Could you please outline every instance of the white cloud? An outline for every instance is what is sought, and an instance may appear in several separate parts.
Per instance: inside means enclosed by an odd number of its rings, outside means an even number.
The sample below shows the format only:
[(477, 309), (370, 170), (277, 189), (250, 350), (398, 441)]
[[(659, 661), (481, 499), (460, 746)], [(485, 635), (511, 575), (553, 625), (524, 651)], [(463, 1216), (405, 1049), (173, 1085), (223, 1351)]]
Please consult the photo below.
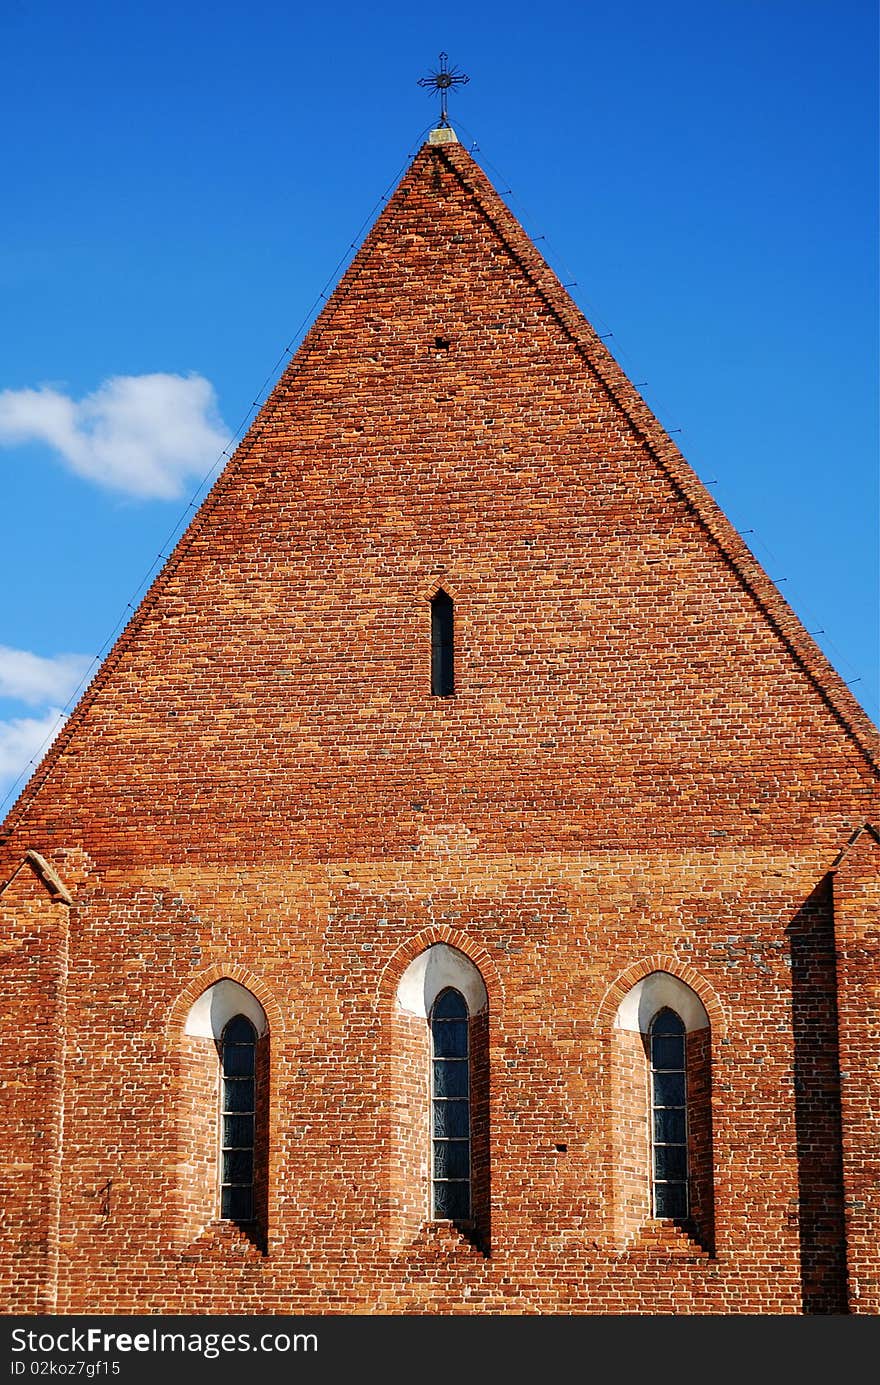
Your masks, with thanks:
[(213, 386), (205, 377), (155, 373), (138, 376), (116, 376), (105, 381), (97, 390), (78, 401), (51, 387), (0, 391), (0, 446), (40, 442), (52, 448), (73, 472), (102, 486), (140, 498), (172, 499), (182, 494), (187, 478), (203, 478), (231, 439), (220, 416)]
[(74, 693), (93, 661), (89, 655), (63, 654), (48, 658), (0, 644), (0, 696), (15, 699), (33, 706), (43, 706), (49, 703), (63, 705)]
[(14, 699), (40, 709), (37, 715), (0, 720), (0, 820), (10, 805), (11, 791), (19, 792), (67, 719), (63, 707), (77, 690), (94, 662), (90, 655), (62, 654), (49, 658), (0, 644), (0, 698)]
[[(62, 727), (66, 718), (59, 708), (52, 707), (42, 717), (20, 718), (0, 722), (0, 805), (4, 796), (21, 774), (20, 789), (35, 767), (29, 761), (41, 758)], [(0, 818), (4, 817), (4, 811), (0, 808)]]

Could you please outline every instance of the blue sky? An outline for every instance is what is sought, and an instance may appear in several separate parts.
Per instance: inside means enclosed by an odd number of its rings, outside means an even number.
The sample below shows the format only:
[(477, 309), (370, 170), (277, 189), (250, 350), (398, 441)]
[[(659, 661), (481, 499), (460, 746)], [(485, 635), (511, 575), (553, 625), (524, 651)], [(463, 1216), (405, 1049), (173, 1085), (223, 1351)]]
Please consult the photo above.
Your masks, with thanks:
[(451, 103), (452, 123), (532, 236), (626, 370), (694, 467), (870, 715), (878, 720), (877, 19), (873, 0), (632, 0), (627, 6), (515, 3), (306, 7), (255, 0), (250, 5), (154, 0), (149, 6), (5, 0), (0, 35), (7, 58), (0, 100), (4, 209), (0, 224), (0, 533), (0, 800), (13, 795), (90, 668), (129, 614), (229, 433), (237, 431), (278, 371), (281, 352), (302, 330), (433, 122), (435, 104), (417, 84), (443, 50), (472, 78)]

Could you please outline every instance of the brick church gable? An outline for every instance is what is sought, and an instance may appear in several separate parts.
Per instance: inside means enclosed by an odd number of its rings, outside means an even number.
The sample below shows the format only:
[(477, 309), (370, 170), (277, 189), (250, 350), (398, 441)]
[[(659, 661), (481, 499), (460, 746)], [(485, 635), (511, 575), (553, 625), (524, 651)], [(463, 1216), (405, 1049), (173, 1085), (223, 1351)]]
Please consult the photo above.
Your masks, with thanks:
[[(0, 893), (29, 1075), (17, 1118), (27, 1144), (4, 1220), (0, 1286), (19, 1311), (293, 1312), (547, 1312), (877, 1312), (880, 1305), (873, 1087), (877, 1032), (868, 979), (877, 967), (875, 835), (877, 732), (472, 159), (448, 134), (422, 147), (302, 345), (0, 831), (0, 882), (29, 867), (35, 889)], [(35, 1183), (29, 1175), (44, 1136), (54, 1154)]]
[[(255, 851), (274, 841), (303, 855), (346, 848), (353, 835), (399, 851), (413, 830), (409, 801), (433, 782), (447, 812), (470, 827), (475, 751), (486, 767), (475, 795), (495, 808), (494, 848), (517, 844), (530, 787), (541, 782), (541, 841), (594, 843), (671, 830), (655, 816), (672, 794), (688, 833), (750, 835), (768, 819), (812, 824), (821, 784), (863, 783), (874, 729), (474, 163), (459, 145), (426, 146), (418, 155), (339, 287), (7, 822), (6, 838), (30, 826), (44, 846), (73, 825), (103, 839), (97, 851), (139, 852), (148, 800), (155, 831), (167, 840), (185, 824), (198, 829), (202, 847), (251, 826)], [(459, 593), (460, 674), (454, 707), (425, 704), (425, 590), (446, 581)], [(419, 744), (438, 735), (440, 713), (451, 723), (441, 773)], [(719, 779), (735, 819), (718, 822)], [(361, 802), (354, 824), (345, 803), (353, 788)], [(803, 775), (817, 778), (805, 801)], [(224, 834), (211, 821), (222, 807)]]

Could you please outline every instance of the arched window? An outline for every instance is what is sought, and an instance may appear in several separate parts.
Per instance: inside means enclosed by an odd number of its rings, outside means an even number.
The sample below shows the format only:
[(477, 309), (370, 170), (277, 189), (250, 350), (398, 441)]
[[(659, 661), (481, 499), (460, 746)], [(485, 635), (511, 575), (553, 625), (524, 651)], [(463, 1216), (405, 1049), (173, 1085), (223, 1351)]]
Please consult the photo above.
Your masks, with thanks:
[(455, 988), (447, 988), (438, 995), (431, 1010), (432, 1070), (431, 1108), (432, 1114), (432, 1216), (466, 1221), (471, 1216), (471, 1140), (469, 1046), (469, 1013), (464, 997)]
[(257, 1033), (252, 1023), (241, 1013), (226, 1022), (221, 1038), (220, 1179), (221, 1218), (248, 1223), (254, 1219), (254, 1168), (256, 1089), (255, 1064)]
[[(676, 975), (661, 969), (644, 974), (622, 997), (615, 1013), (611, 1050), (613, 1171), (612, 1176), (614, 1229), (623, 1244), (638, 1236), (647, 1222), (664, 1219), (678, 1223), (668, 1231), (674, 1238), (682, 1231), (711, 1254), (715, 1245), (712, 1113), (712, 1032), (708, 1013), (697, 992)], [(667, 1231), (655, 1225), (649, 1234), (663, 1237)]]
[(432, 647), (431, 688), (432, 694), (440, 696), (449, 696), (454, 694), (454, 610), (452, 598), (441, 588), (431, 601), (431, 627)]
[(489, 999), (480, 969), (463, 952), (446, 943), (434, 942), (412, 957), (398, 981), (392, 1018), (392, 1039), (389, 1074), (392, 1122), (389, 1145), (390, 1239), (397, 1251), (416, 1240), (429, 1222), (454, 1222), (457, 1231), (488, 1255), (491, 1242), (491, 1176)]
[(650, 1023), (652, 1194), (653, 1216), (660, 1218), (686, 1218), (689, 1212), (686, 1035), (685, 1025), (679, 1015), (669, 1008), (662, 1008)]
[(209, 983), (189, 1007), (180, 1039), (177, 1091), (178, 1149), (176, 1180), (179, 1212), (178, 1234), (183, 1245), (192, 1243), (217, 1219), (240, 1228), (244, 1237), (265, 1251), (269, 1224), (269, 1153), (272, 1073), (269, 1019), (255, 993), (228, 976)]

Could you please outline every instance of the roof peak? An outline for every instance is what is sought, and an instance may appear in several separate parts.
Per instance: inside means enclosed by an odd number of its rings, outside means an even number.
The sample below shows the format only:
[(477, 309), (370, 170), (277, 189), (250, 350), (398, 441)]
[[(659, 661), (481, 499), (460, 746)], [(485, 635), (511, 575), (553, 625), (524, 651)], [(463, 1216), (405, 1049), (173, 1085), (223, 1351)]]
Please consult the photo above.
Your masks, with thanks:
[(448, 125), (442, 125), (435, 128), (430, 131), (427, 143), (430, 145), (447, 144), (456, 144), (460, 143), (454, 129)]

